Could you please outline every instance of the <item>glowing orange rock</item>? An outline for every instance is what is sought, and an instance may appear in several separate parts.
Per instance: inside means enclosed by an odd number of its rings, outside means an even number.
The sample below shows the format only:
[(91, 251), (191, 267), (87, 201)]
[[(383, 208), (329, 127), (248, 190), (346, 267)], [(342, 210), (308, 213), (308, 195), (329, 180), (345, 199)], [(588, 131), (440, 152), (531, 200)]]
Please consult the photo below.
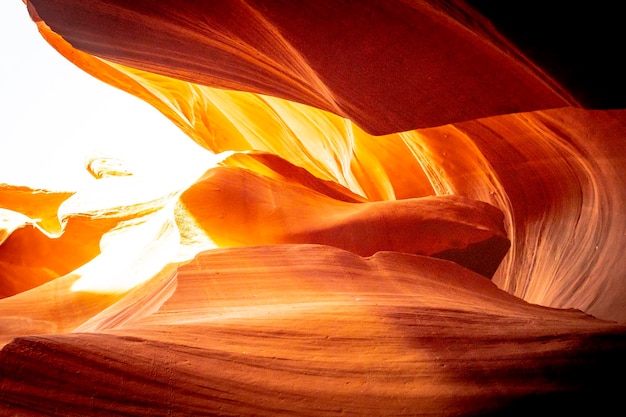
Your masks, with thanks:
[(568, 412), (607, 411), (619, 403), (618, 387), (612, 381), (624, 371), (623, 351), (626, 346), (626, 330), (613, 324), (600, 321), (575, 311), (550, 309), (529, 304), (499, 290), (489, 281), (451, 262), (385, 251), (366, 259), (325, 245), (274, 245), (221, 249), (204, 253), (179, 270), (173, 286), (161, 286), (167, 297), (148, 291), (161, 305), (147, 311), (134, 304), (114, 312), (96, 333), (33, 336), (14, 340), (1, 351), (0, 410), (19, 413), (25, 409), (56, 414), (213, 415), (227, 412), (236, 415), (335, 415), (339, 413), (359, 415), (469, 415), (476, 414), (515, 415), (555, 403)]
[[(509, 242), (504, 232), (501, 212), (492, 206), (454, 196), (430, 197), (394, 201), (353, 203), (338, 201), (298, 185), (292, 185), (265, 178), (246, 170), (233, 168), (214, 168), (181, 195), (181, 201), (203, 230), (221, 247), (289, 243), (313, 243), (329, 245), (345, 249), (362, 256), (368, 256), (380, 251), (393, 251), (451, 258), (491, 278), (509, 247)], [(471, 251), (479, 247), (478, 253)]]
[(539, 69), (526, 60), (477, 13), (463, 3), (405, 2), (356, 4), (308, 1), (298, 5), (257, 2), (234, 2), (227, 5), (191, 3), (182, 6), (176, 1), (163, 1), (156, 5), (109, 0), (77, 3), (71, 0), (29, 1), (31, 15), (41, 20), (77, 49), (120, 64), (195, 83), (280, 97), (331, 111), (353, 120), (374, 134), (414, 129), (498, 114), (564, 106), (576, 103)]
[[(0, 303), (0, 409), (5, 413), (184, 415), (245, 414), (274, 415), (357, 415), (521, 413), (557, 405), (561, 411), (596, 413), (620, 404), (613, 379), (624, 372), (625, 327), (565, 308), (580, 309), (604, 319), (626, 322), (624, 232), (626, 112), (582, 110), (578, 98), (524, 55), (487, 20), (464, 2), (306, 2), (297, 6), (281, 2), (204, 3), (32, 0), (27, 6), (42, 35), (58, 51), (85, 71), (152, 104), (203, 147), (220, 155), (221, 162), (188, 187), (153, 188), (108, 161), (87, 166), (102, 186), (72, 197), (69, 211), (64, 194), (39, 194), (9, 186), (0, 188), (3, 206), (16, 222), (3, 229), (0, 265), (11, 277), (0, 284), (4, 296)], [(38, 232), (55, 227), (57, 241)]]

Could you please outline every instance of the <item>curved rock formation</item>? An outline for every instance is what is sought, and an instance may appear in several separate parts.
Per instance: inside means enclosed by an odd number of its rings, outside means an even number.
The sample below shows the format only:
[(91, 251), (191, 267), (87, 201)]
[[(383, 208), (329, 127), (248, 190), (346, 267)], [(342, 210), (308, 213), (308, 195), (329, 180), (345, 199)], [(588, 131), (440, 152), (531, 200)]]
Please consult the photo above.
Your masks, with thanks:
[[(96, 180), (94, 187), (70, 192), (36, 190), (0, 183), (0, 410), (7, 415), (522, 415), (554, 407), (571, 414), (600, 413), (619, 404), (619, 393), (612, 381), (626, 372), (626, 265), (620, 249), (626, 246), (626, 146), (626, 105), (608, 83), (594, 83), (591, 73), (576, 85), (562, 62), (546, 61), (547, 50), (533, 50), (499, 6), (457, 1), (307, 1), (299, 3), (245, 0), (224, 2), (28, 0), (28, 12), (49, 44), (83, 70), (150, 103), (219, 160), (193, 182), (136, 176), (111, 158), (91, 160), (86, 167)], [(542, 48), (556, 48), (557, 21)]]
[[(391, 201), (348, 203), (335, 200), (306, 188), (272, 180), (239, 168), (213, 168), (181, 195), (180, 200), (203, 231), (220, 247), (292, 243), (315, 243), (339, 247), (362, 256), (370, 256), (382, 250), (433, 256), (456, 260), (465, 266), (491, 278), (509, 248), (509, 243), (503, 227), (503, 216), (499, 210), (487, 204), (454, 196), (429, 197)], [(482, 249), (480, 254), (471, 253), (478, 245)]]
[(570, 310), (556, 310), (528, 304), (500, 290), (484, 278), (447, 261), (383, 251), (367, 259), (329, 246), (301, 245), (276, 245), (215, 250), (204, 253), (178, 271), (173, 289), (166, 279), (149, 293), (160, 304), (147, 311), (139, 300), (100, 314), (96, 330), (84, 325), (71, 334), (34, 336), (14, 340), (0, 353), (3, 365), (3, 389), (0, 396), (4, 410), (22, 410), (27, 403), (30, 412), (70, 415), (311, 415), (466, 415), (498, 413), (520, 415), (555, 403), (568, 412), (608, 410), (616, 403), (617, 388), (609, 377), (624, 371), (622, 354), (626, 344), (625, 329)]
[[(433, 2), (371, 2), (355, 5), (349, 2), (309, 1), (298, 6), (277, 2), (238, 1), (219, 4), (161, 2), (157, 5), (139, 2), (103, 1), (74, 2), (70, 0), (28, 2), (32, 12), (77, 49), (113, 62), (186, 81), (233, 90), (248, 91), (279, 97), (325, 109), (346, 117), (376, 134), (413, 129), (504, 113), (563, 106), (576, 102), (536, 67), (526, 60), (479, 15), (463, 4)], [(440, 53), (453, 44), (455, 53)], [(487, 94), (486, 86), (496, 90), (499, 94)]]

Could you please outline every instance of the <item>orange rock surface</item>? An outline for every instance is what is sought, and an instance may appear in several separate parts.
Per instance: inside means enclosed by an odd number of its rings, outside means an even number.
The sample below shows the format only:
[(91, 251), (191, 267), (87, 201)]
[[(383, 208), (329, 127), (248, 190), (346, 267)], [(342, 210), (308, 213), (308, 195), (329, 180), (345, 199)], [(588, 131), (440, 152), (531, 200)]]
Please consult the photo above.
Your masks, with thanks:
[[(618, 380), (626, 370), (626, 263), (622, 253), (626, 243), (626, 103), (616, 102), (614, 92), (585, 78), (578, 86), (558, 62), (545, 60), (518, 37), (505, 12), (482, 2), (403, 1), (205, 2), (90, 0), (30, 0), (25, 4), (40, 33), (52, 47), (84, 71), (151, 104), (217, 159), (189, 184), (136, 176), (113, 159), (91, 159), (85, 167), (97, 180), (91, 188), (68, 193), (0, 183), (0, 415), (164, 415), (311, 415), (528, 415), (557, 407), (563, 414), (602, 413), (620, 404)], [(548, 47), (558, 30), (541, 33)]]

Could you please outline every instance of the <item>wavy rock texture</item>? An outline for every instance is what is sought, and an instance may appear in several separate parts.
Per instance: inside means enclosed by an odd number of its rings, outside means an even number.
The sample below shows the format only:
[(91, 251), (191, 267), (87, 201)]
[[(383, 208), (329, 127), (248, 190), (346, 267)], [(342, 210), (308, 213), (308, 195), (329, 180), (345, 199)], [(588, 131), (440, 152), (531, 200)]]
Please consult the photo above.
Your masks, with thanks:
[[(32, 413), (60, 413), (64, 415), (210, 415), (453, 415), (492, 412), (523, 413), (554, 402), (561, 402), (565, 410), (590, 409), (589, 402), (602, 402), (598, 409), (611, 406), (617, 391), (609, 377), (619, 375), (626, 338), (623, 328), (596, 320), (576, 311), (550, 309), (526, 303), (496, 288), (490, 281), (448, 261), (384, 251), (366, 259), (329, 246), (277, 245), (208, 251), (178, 270), (173, 289), (166, 291), (170, 280), (165, 280), (151, 298), (161, 301), (157, 311), (147, 312), (138, 301), (100, 316), (98, 329), (79, 328), (73, 334), (34, 336), (14, 340), (2, 350), (3, 390), (0, 396), (9, 412), (15, 404), (27, 404)], [(37, 395), (38, 402), (28, 404)]]
[[(33, 0), (26, 5), (41, 34), (57, 51), (88, 73), (151, 104), (217, 158), (194, 182), (135, 176), (114, 158), (93, 158), (85, 168), (98, 180), (92, 188), (69, 192), (39, 190), (8, 184), (0, 184), (0, 408), (4, 415), (523, 415), (556, 407), (562, 412), (600, 414), (620, 404), (618, 385), (612, 382), (626, 371), (626, 266), (621, 248), (626, 247), (626, 145), (626, 107), (607, 83), (594, 83), (591, 75), (575, 85), (564, 67), (529, 48), (501, 8), (481, 2), (372, 2), (312, 1), (298, 2), (152, 2)], [(542, 32), (544, 49), (554, 44), (555, 29)]]

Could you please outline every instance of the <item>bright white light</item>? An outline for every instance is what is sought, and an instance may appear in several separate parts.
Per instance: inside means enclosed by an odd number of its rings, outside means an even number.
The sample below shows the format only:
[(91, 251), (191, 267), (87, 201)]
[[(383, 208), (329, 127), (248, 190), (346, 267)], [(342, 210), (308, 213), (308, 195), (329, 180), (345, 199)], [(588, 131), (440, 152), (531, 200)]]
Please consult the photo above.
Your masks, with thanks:
[[(0, 3), (0, 54), (2, 61), (0, 68), (1, 113), (0, 134), (0, 183), (58, 190), (75, 191), (97, 181), (85, 170), (85, 160), (95, 155), (104, 155), (122, 160), (132, 172), (145, 174), (161, 173), (165, 170), (191, 170), (190, 175), (200, 175), (205, 162), (211, 155), (197, 145), (156, 109), (139, 99), (106, 84), (85, 73), (56, 52), (39, 34), (21, 0), (5, 0)], [(186, 161), (181, 165), (172, 164), (172, 160)]]
[[(100, 242), (101, 254), (72, 273), (82, 277), (72, 286), (72, 291), (111, 292), (125, 292), (157, 274), (166, 264), (180, 258), (180, 236), (174, 217), (174, 204), (179, 194), (224, 156), (214, 155), (196, 144), (155, 108), (135, 97), (104, 83), (79, 69), (54, 50), (40, 35), (21, 0), (5, 0), (0, 3), (0, 55), (2, 62), (0, 69), (0, 185), (5, 184), (52, 190), (76, 192), (59, 207), (58, 214), (61, 221), (81, 212), (97, 217), (135, 215), (136, 219), (126, 221), (103, 236)], [(17, 227), (32, 221), (17, 213), (0, 209), (0, 243)], [(148, 216), (140, 211), (158, 210)], [(90, 160), (91, 173), (85, 168)]]

